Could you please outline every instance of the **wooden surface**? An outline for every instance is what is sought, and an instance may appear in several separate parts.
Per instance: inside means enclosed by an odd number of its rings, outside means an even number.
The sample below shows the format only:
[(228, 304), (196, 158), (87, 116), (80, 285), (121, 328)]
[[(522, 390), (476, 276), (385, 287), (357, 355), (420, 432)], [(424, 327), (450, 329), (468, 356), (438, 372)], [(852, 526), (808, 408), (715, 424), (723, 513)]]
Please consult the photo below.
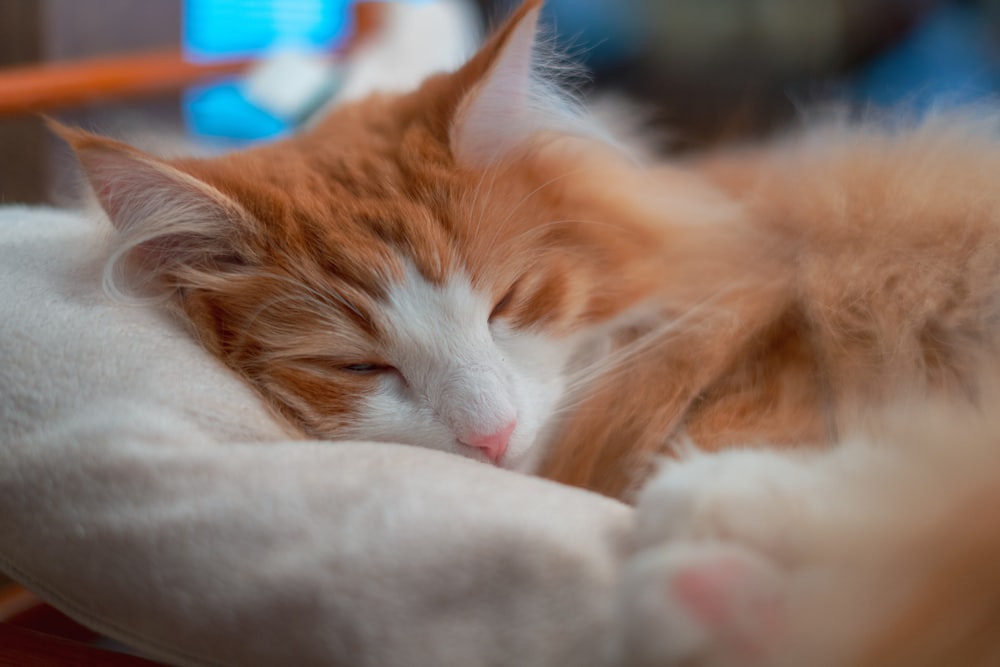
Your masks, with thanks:
[(157, 664), (143, 659), (94, 647), (92, 643), (101, 638), (97, 633), (77, 623), (17, 584), (0, 585), (0, 667), (153, 667)]
[(157, 667), (157, 664), (134, 656), (102, 650), (74, 642), (57, 638), (8, 624), (0, 623), (0, 667)]

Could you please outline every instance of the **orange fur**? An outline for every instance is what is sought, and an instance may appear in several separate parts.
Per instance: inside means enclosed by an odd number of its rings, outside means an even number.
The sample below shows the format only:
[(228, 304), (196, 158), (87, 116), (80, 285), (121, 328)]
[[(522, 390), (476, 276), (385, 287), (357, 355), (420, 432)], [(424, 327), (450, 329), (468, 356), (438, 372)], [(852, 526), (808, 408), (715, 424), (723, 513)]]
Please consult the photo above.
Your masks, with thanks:
[[(1000, 501), (1000, 437), (995, 416), (974, 410), (944, 408), (941, 401), (893, 414), (883, 435), (864, 446), (854, 445), (859, 467), (850, 474), (846, 456), (842, 457), (839, 490), (845, 498), (829, 498), (828, 503), (850, 507), (834, 520), (817, 515), (812, 528), (803, 528), (804, 540), (814, 542), (803, 564), (828, 568), (831, 577), (813, 589), (810, 612), (803, 614), (797, 652), (800, 661), (825, 642), (848, 659), (835, 663), (863, 667), (929, 667), (948, 665), (987, 667), (1000, 661), (1000, 575), (995, 567), (1000, 554), (1000, 537), (994, 511)], [(984, 395), (995, 403), (995, 383), (984, 382)]]
[(934, 525), (913, 548), (919, 549), (922, 575), (899, 610), (889, 618), (867, 643), (864, 653), (857, 662), (858, 667), (932, 667), (942, 665), (961, 665), (971, 667), (986, 667), (1000, 663), (1000, 640), (996, 637), (1000, 624), (1000, 574), (996, 565), (1000, 556), (1000, 532), (990, 509), (1000, 505), (1000, 480), (994, 476), (987, 485), (955, 490), (961, 501), (946, 520)]
[(751, 246), (718, 247), (712, 250), (724, 272), (702, 276), (701, 295), (725, 294), (729, 285), (759, 285), (739, 294), (739, 304), (705, 307), (707, 324), (685, 328), (664, 342), (661, 359), (639, 358), (618, 380), (603, 386), (570, 429), (574, 433), (551, 452), (544, 472), (557, 479), (619, 496), (635, 486), (634, 453), (663, 451), (668, 437), (686, 435), (707, 450), (734, 444), (815, 444), (836, 442), (840, 433), (879, 418), (880, 408), (903, 397), (976, 397), (980, 358), (996, 354), (1000, 268), (1000, 196), (989, 181), (1000, 167), (1000, 144), (988, 119), (958, 118), (933, 120), (913, 129), (895, 131), (877, 125), (816, 127), (775, 146), (709, 157), (689, 166), (745, 204), (749, 222), (758, 233)]
[[(342, 373), (335, 382), (318, 378), (317, 371), (355, 362), (380, 363), (375, 312), (389, 282), (402, 276), (405, 262), (412, 262), (426, 281), (439, 285), (456, 270), (467, 272), (473, 286), (499, 300), (513, 288), (502, 315), (518, 329), (540, 329), (560, 337), (607, 320), (635, 305), (650, 289), (654, 231), (624, 224), (604, 229), (593, 221), (615, 220), (617, 212), (611, 197), (572, 198), (569, 175), (596, 167), (604, 158), (590, 150), (582, 167), (576, 151), (548, 147), (548, 141), (526, 145), (483, 169), (459, 164), (449, 143), (449, 130), (521, 19), (540, 2), (528, 2), (476, 57), (455, 74), (434, 77), (408, 96), (376, 96), (337, 110), (312, 130), (285, 141), (213, 159), (160, 160), (117, 142), (60, 126), (54, 128), (75, 148), (105, 209), (120, 232), (121, 265), (132, 265), (131, 279), (154, 278), (152, 288), (165, 292), (207, 348), (256, 386), (289, 420), (310, 436), (333, 438), (342, 435), (376, 378)], [(188, 227), (129, 244), (134, 219), (156, 215), (130, 203), (184, 197), (198, 190), (198, 220)], [(645, 268), (609, 281), (626, 263), (642, 269), (641, 255), (648, 255)], [(171, 200), (159, 208), (188, 206)], [(221, 231), (210, 222), (223, 218)]]

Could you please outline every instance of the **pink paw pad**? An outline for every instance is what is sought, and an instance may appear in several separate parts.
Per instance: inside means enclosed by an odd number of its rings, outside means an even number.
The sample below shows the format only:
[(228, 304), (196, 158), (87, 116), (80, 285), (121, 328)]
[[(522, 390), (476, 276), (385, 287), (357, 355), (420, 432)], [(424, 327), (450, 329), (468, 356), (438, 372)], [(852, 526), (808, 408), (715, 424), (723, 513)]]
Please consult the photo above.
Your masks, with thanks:
[(780, 632), (785, 616), (784, 605), (776, 571), (761, 562), (736, 556), (722, 556), (680, 569), (670, 578), (668, 594), (678, 601), (687, 612), (740, 655), (749, 658), (761, 655)]

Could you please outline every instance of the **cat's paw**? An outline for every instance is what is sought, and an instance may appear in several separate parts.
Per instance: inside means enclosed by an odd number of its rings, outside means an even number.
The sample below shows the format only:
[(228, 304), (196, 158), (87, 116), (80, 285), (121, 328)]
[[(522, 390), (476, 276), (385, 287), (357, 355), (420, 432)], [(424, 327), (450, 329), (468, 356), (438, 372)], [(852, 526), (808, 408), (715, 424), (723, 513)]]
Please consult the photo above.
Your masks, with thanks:
[(668, 544), (640, 552), (626, 565), (620, 589), (611, 664), (639, 667), (704, 666), (722, 667), (766, 664), (770, 652), (777, 644), (785, 623), (784, 575), (773, 563), (752, 551), (732, 544), (704, 542)]
[(796, 527), (807, 521), (815, 491), (811, 471), (800, 459), (787, 453), (764, 450), (732, 450), (714, 454), (693, 454), (679, 461), (667, 464), (639, 495), (637, 507), (637, 547), (646, 548), (674, 540), (720, 540), (741, 544), (783, 562), (791, 559), (795, 551)]

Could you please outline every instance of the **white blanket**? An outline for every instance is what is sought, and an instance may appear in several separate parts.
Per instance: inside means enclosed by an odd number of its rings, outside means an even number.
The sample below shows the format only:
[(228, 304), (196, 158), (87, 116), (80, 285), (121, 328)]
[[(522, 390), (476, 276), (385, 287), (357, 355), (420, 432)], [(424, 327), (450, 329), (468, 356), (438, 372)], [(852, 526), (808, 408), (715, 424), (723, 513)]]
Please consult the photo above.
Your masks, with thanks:
[(100, 231), (76, 213), (0, 206), (0, 569), (78, 620), (174, 665), (514, 666), (602, 664), (616, 578), (631, 528), (631, 510), (608, 499), (435, 452), (382, 444), (291, 442), (254, 394), (156, 309), (112, 303), (99, 288)]

